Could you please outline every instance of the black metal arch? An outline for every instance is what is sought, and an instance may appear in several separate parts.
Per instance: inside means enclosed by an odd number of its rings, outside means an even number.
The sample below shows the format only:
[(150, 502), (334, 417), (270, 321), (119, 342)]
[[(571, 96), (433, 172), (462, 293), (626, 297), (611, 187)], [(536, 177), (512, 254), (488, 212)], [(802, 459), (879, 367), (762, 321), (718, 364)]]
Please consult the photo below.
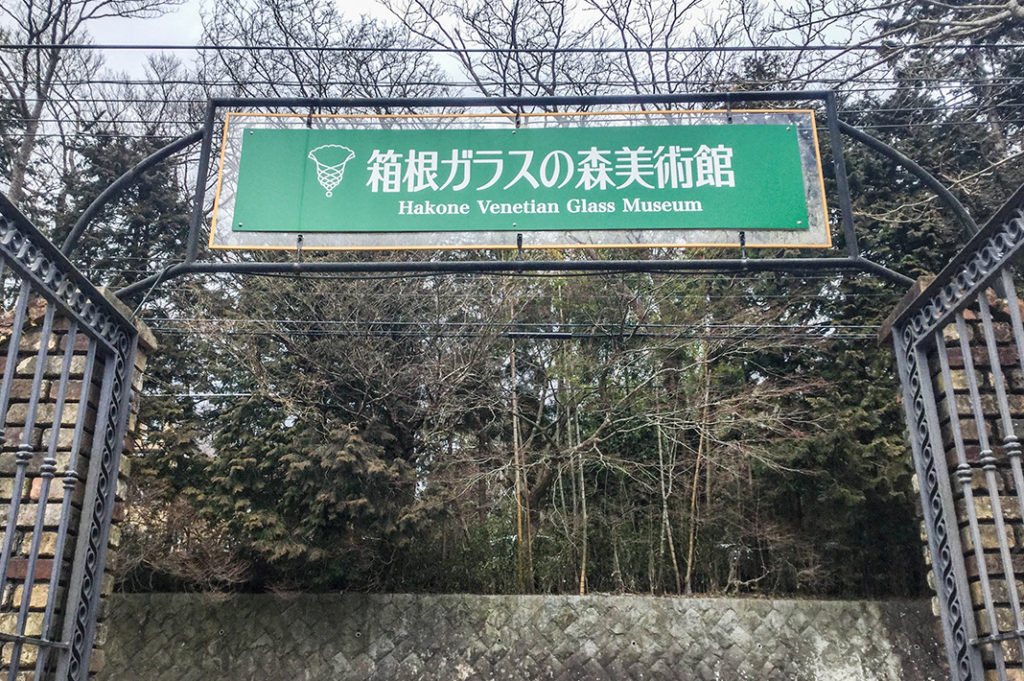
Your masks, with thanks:
[[(60, 250), (69, 257), (92, 220), (104, 206), (148, 169), (197, 142), (201, 142), (197, 187), (184, 259), (117, 291), (118, 298), (128, 299), (172, 279), (189, 274), (206, 273), (264, 274), (279, 273), (485, 273), (539, 272), (547, 271), (612, 272), (660, 271), (739, 272), (772, 271), (797, 273), (815, 271), (864, 271), (901, 285), (913, 284), (913, 279), (861, 256), (854, 228), (848, 181), (839, 137), (842, 133), (902, 166), (934, 192), (972, 237), (980, 228), (960, 201), (927, 170), (891, 146), (838, 119), (835, 92), (827, 90), (794, 91), (734, 92), (729, 93), (548, 97), (413, 98), (215, 98), (208, 101), (203, 127), (151, 154), (105, 189), (81, 215)], [(824, 258), (745, 258), (709, 260), (637, 261), (524, 261), (502, 262), (489, 261), (437, 262), (337, 262), (219, 263), (198, 261), (205, 194), (217, 110), (224, 107), (255, 106), (276, 108), (423, 109), (448, 107), (497, 109), (512, 112), (531, 106), (550, 110), (559, 107), (588, 107), (614, 105), (668, 105), (692, 103), (723, 103), (729, 108), (741, 102), (821, 100), (824, 104), (840, 201), (840, 214), (847, 256)]]
[(66, 256), (70, 255), (88, 226), (105, 205), (149, 169), (178, 152), (203, 139), (206, 130), (201, 128), (189, 135), (178, 139), (166, 145), (141, 161), (119, 177), (98, 195), (83, 212), (79, 217), (61, 247), (61, 252)]
[[(26, 560), (20, 601), (12, 632), (0, 632), (0, 641), (10, 653), (10, 679), (18, 675), (24, 649), (36, 653), (34, 677), (86, 681), (100, 604), (100, 586), (117, 492), (117, 475), (131, 408), (135, 352), (141, 336), (128, 311), (93, 286), (66, 258), (102, 207), (149, 168), (197, 141), (203, 143), (186, 259), (120, 290), (123, 299), (189, 273), (505, 273), (543, 271), (617, 272), (864, 271), (901, 284), (912, 280), (862, 256), (858, 249), (839, 134), (845, 134), (898, 163), (929, 186), (974, 237), (925, 291), (896, 315), (892, 330), (931, 555), (950, 668), (957, 681), (981, 681), (991, 671), (1002, 681), (1019, 668), (1024, 651), (1024, 613), (1009, 539), (1024, 513), (1024, 452), (1008, 389), (1020, 390), (1017, 369), (1024, 373), (1024, 328), (1012, 267), (1024, 249), (1024, 188), (980, 230), (963, 206), (939, 181), (899, 151), (837, 119), (834, 92), (816, 91), (657, 96), (442, 99), (279, 100), (225, 99), (209, 101), (203, 128), (151, 154), (103, 191), (81, 216), (59, 250), (0, 194), (0, 274), (14, 280), (18, 292), (6, 341), (5, 373), (0, 381), (0, 445), (7, 441), (15, 466), (0, 555), (0, 591), (15, 582), (8, 570), (13, 560)], [(197, 261), (216, 109), (221, 106), (360, 107), (470, 107), (575, 106), (762, 101), (822, 100), (826, 106), (847, 257), (654, 261), (356, 262), (222, 263)], [(57, 453), (70, 380), (81, 384), (66, 468), (43, 616), (38, 631), (28, 625), (47, 514), (51, 485), (58, 473)], [(21, 360), (35, 358), (23, 372), (31, 376), (25, 420), (13, 430), (6, 421)], [(35, 518), (21, 512), (33, 460), (41, 459)], [(970, 410), (959, 405), (949, 351), (959, 352), (957, 369), (965, 379)], [(980, 517), (973, 500), (974, 479), (983, 478), (991, 521)], [(969, 460), (961, 421), (973, 430), (981, 454)], [(974, 600), (964, 549), (973, 551), (979, 596)], [(49, 419), (46, 452), (32, 442), (32, 434)], [(52, 405), (42, 403), (44, 379), (57, 386)], [(15, 530), (30, 533), (26, 551), (15, 545)], [(957, 484), (965, 503), (966, 524), (957, 514)], [(42, 325), (29, 314), (36, 302), (42, 302)], [(1007, 617), (998, 588), (1001, 581), (1011, 608)], [(997, 333), (992, 309), (1006, 317)], [(52, 378), (53, 359), (60, 363), (59, 378)], [(986, 615), (987, 629), (978, 627), (978, 615)], [(996, 477), (1009, 471), (1013, 485)], [(87, 427), (92, 429), (89, 445), (83, 444)], [(991, 387), (993, 394), (981, 395), (981, 385)], [(981, 534), (991, 526), (991, 541)]]

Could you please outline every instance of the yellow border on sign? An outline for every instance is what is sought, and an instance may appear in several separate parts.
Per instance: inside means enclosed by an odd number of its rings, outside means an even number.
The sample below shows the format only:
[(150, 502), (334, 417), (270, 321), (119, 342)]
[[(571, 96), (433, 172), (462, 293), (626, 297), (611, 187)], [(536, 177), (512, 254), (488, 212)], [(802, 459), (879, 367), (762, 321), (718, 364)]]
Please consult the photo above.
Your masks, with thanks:
[[(229, 127), (232, 118), (256, 117), (262, 118), (335, 119), (405, 119), (428, 118), (505, 118), (514, 121), (517, 114), (495, 113), (413, 114), (319, 114), (309, 115), (290, 113), (229, 112), (225, 114), (212, 218), (208, 243), (210, 250), (295, 251), (293, 246), (242, 246), (214, 244), (214, 239), (221, 193)], [(814, 109), (710, 109), (705, 110), (676, 110), (527, 113), (518, 114), (520, 118), (534, 117), (603, 116), (673, 115), (742, 114), (752, 113), (807, 114), (810, 120), (825, 223), (825, 244), (745, 244), (746, 248), (820, 249), (832, 247), (832, 238), (815, 115)], [(742, 244), (736, 243), (699, 243), (541, 244), (523, 245), (522, 250), (543, 250), (641, 248), (739, 248)], [(309, 246), (303, 248), (313, 251), (416, 251), (439, 250), (519, 250), (518, 245), (472, 245), (347, 246)], [(395, 235), (401, 232), (380, 232)]]

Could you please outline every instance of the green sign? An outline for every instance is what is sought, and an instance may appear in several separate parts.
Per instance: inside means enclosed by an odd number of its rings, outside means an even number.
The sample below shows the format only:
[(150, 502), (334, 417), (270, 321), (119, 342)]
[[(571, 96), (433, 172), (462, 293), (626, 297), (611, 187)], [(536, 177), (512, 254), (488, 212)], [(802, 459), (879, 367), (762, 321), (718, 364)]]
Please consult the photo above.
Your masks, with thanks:
[(810, 227), (808, 178), (818, 179), (808, 172), (796, 124), (720, 124), (464, 129), (358, 129), (288, 128), (242, 125), (235, 128), (237, 176), (221, 180), (230, 184), (230, 210), (217, 210), (217, 232), (259, 244), (259, 233), (398, 235), (412, 233), (491, 233), (580, 232), (602, 231), (605, 241), (626, 240), (619, 230), (631, 232), (697, 230), (806, 232)]

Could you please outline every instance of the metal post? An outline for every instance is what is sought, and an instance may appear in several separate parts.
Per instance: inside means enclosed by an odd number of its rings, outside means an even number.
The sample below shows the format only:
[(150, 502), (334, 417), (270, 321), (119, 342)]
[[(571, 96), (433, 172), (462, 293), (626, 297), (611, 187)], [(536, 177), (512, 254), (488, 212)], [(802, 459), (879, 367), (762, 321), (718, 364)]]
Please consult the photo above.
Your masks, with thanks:
[(837, 188), (839, 196), (842, 222), (845, 244), (847, 252), (851, 258), (858, 258), (860, 254), (854, 224), (847, 173), (839, 130), (836, 97), (834, 92), (830, 91), (825, 96), (827, 126), (829, 131), (831, 150)]
[(197, 171), (195, 201), (191, 218), (187, 242), (186, 262), (194, 262), (198, 256), (199, 240), (199, 235), (203, 220), (206, 189), (208, 176), (216, 108), (215, 102), (211, 100), (207, 105), (204, 119), (202, 143)]

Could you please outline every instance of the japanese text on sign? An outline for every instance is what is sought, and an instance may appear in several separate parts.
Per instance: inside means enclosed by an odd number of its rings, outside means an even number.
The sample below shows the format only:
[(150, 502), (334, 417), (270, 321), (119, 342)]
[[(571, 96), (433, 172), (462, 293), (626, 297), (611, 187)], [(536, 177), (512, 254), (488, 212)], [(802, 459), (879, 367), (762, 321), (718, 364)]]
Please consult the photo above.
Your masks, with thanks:
[(443, 157), (439, 152), (410, 150), (404, 153), (391, 149), (372, 149), (367, 164), (368, 178), (366, 185), (374, 193), (438, 191), (483, 191), (493, 188), (505, 190), (521, 185), (559, 189), (569, 186), (575, 189), (605, 191), (611, 189), (625, 189), (633, 185), (650, 189), (685, 189), (697, 187), (735, 187), (735, 179), (732, 167), (733, 149), (720, 144), (714, 147), (702, 144), (696, 148), (672, 145), (653, 148), (624, 146), (617, 150), (591, 148), (572, 153), (560, 149), (550, 151), (541, 157), (532, 150), (496, 150), (452, 149)]

